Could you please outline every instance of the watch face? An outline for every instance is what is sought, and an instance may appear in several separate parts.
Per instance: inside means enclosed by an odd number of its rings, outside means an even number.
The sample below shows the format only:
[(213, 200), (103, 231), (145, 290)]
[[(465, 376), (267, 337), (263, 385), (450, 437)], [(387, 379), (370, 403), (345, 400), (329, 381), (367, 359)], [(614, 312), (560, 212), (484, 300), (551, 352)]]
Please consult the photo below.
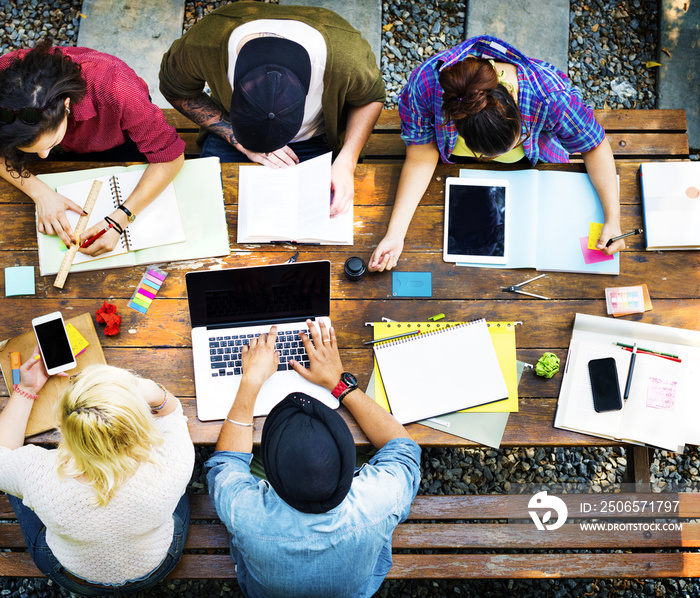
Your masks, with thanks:
[(341, 381), (345, 383), (348, 386), (357, 387), (358, 383), (356, 378), (353, 374), (346, 372), (344, 372), (341, 376)]

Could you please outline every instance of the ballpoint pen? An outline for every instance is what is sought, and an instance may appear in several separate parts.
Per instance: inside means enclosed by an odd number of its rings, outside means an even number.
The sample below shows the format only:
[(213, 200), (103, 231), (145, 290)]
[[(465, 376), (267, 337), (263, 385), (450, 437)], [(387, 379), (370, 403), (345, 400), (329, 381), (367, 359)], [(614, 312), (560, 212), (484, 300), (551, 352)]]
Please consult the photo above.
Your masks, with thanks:
[(609, 239), (606, 244), (606, 247), (608, 247), (614, 242), (623, 238), (634, 235), (640, 234), (644, 232), (643, 229), (635, 229), (635, 230)]
[(633, 346), (632, 351), (626, 384), (624, 394), (624, 401), (627, 400), (630, 392), (633, 373), (638, 349), (636, 343)]

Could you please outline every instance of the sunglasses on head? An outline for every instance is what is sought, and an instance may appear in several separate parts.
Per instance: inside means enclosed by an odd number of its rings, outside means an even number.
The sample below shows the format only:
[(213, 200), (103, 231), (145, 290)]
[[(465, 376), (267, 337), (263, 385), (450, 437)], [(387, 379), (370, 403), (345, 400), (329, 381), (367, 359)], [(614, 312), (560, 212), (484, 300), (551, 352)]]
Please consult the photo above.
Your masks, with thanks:
[(13, 109), (4, 107), (0, 107), (0, 124), (12, 124), (17, 117), (23, 124), (34, 125), (39, 123), (41, 119), (43, 108), (27, 107), (17, 109)]

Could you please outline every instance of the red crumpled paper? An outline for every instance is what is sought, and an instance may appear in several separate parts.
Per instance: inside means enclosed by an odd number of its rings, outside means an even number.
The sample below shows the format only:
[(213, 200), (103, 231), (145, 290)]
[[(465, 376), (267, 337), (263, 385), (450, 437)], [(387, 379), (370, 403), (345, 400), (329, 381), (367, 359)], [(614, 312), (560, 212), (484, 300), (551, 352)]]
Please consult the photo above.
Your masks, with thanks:
[(112, 336), (118, 334), (120, 330), (121, 316), (116, 313), (117, 309), (116, 305), (108, 303), (105, 300), (102, 307), (96, 311), (96, 322), (106, 325), (104, 332), (106, 336)]

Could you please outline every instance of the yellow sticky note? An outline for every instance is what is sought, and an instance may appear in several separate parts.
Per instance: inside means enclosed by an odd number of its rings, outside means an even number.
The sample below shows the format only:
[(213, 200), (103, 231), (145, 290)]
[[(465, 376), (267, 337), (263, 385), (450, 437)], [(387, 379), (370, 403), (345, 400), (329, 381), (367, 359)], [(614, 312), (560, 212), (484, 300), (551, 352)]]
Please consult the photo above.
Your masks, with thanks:
[(595, 250), (598, 248), (596, 246), (602, 232), (603, 224), (601, 223), (595, 223), (591, 222), (589, 228), (588, 249)]
[(72, 323), (66, 323), (66, 329), (71, 347), (75, 356), (77, 356), (85, 350), (89, 344), (89, 343), (80, 333)]

